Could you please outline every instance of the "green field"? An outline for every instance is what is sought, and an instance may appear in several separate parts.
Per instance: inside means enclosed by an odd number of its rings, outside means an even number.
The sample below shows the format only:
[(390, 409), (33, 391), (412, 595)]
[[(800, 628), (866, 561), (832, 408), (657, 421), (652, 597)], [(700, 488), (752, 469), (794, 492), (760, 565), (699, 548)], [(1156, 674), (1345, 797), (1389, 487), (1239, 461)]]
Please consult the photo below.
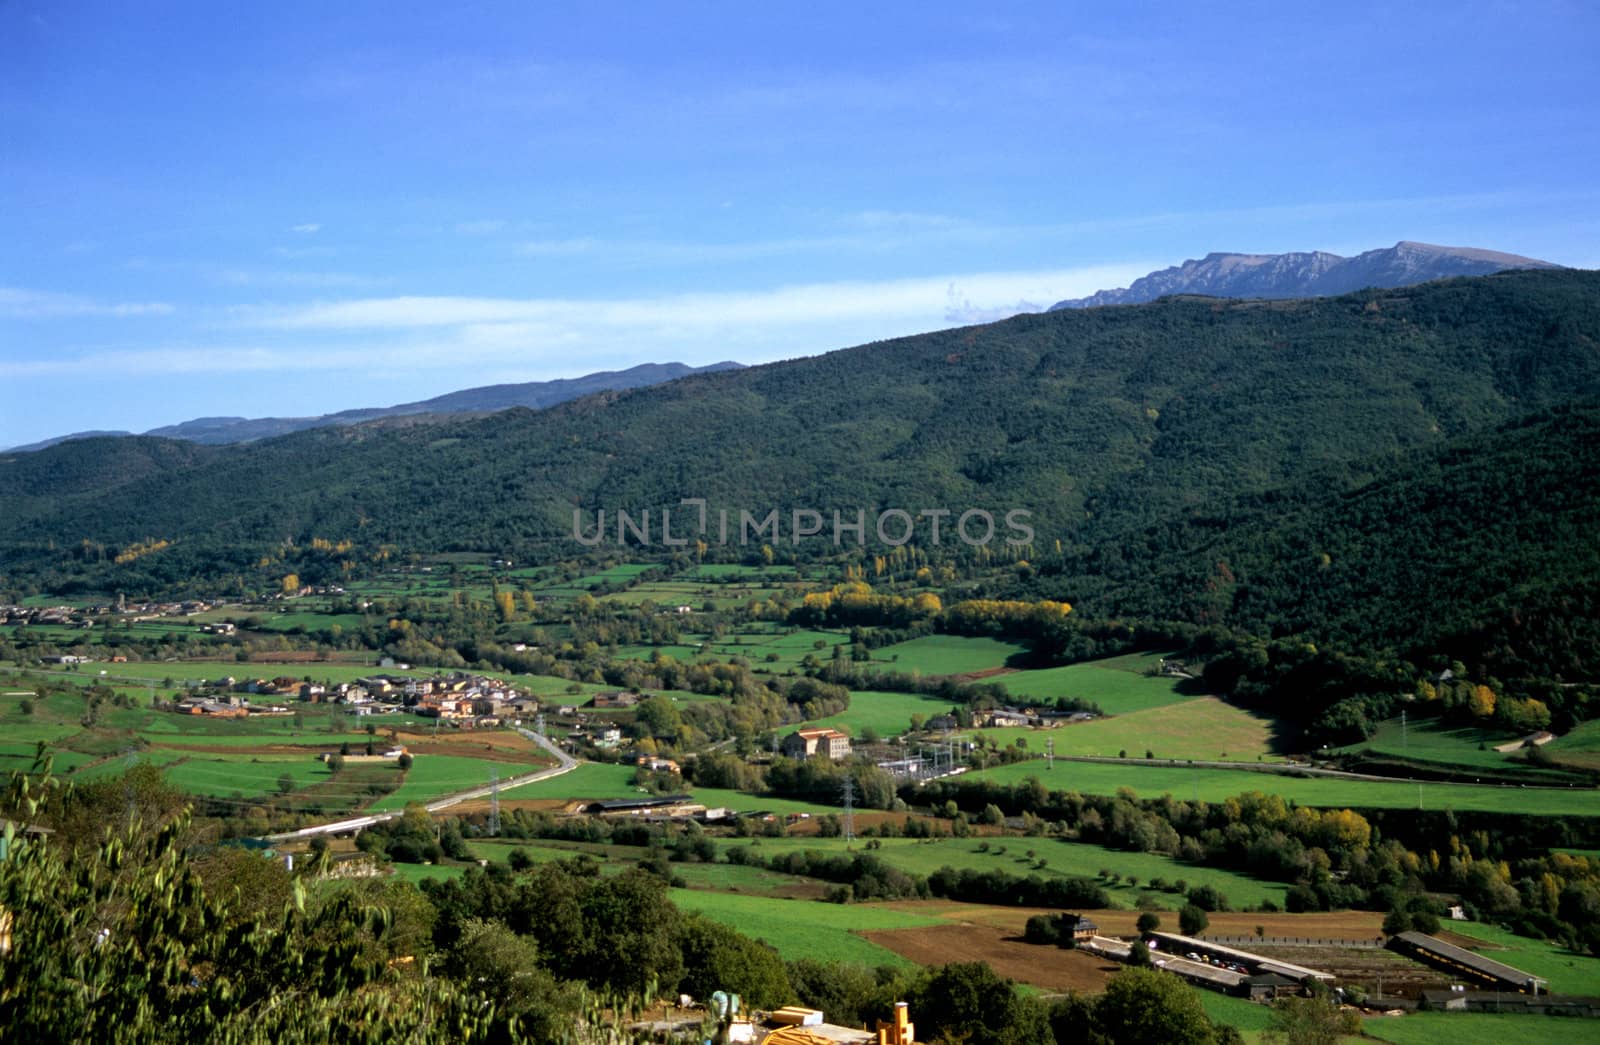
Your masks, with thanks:
[(1225, 995), (1209, 990), (1195, 989), (1205, 1010), (1214, 1022), (1235, 1027), (1246, 1035), (1247, 1040), (1259, 1040), (1259, 1034), (1269, 1026), (1272, 1010), (1267, 1006), (1246, 1000)]
[(1376, 1017), (1363, 1020), (1363, 1031), (1369, 1037), (1402, 1045), (1463, 1045), (1467, 1043), (1492, 1042), (1496, 1045), (1591, 1045), (1600, 1033), (1595, 1021), (1590, 1019), (1484, 1013), (1419, 1012), (1401, 1017)]
[(713, 788), (697, 788), (693, 790), (694, 800), (704, 804), (709, 808), (723, 807), (742, 812), (768, 812), (776, 814), (804, 813), (816, 816), (839, 812), (838, 807), (830, 806), (794, 799)]
[[(279, 779), (286, 773), (294, 782), (295, 790), (302, 790), (330, 779), (329, 767), (309, 756), (280, 755), (276, 756), (234, 757), (213, 755), (199, 756), (182, 756), (166, 762), (164, 775), (168, 784), (190, 794), (215, 797), (226, 797), (236, 794), (246, 797), (264, 796), (277, 790)], [(179, 754), (174, 752), (156, 752), (141, 756), (141, 761), (163, 762), (161, 757)]]
[(896, 736), (909, 730), (911, 716), (916, 713), (928, 718), (951, 711), (949, 700), (917, 694), (881, 691), (859, 690), (851, 692), (850, 707), (844, 712), (807, 723), (808, 726), (836, 728), (858, 739), (869, 728), (877, 732), (880, 737)]
[(1043, 753), (1046, 740), (1052, 741), (1056, 755), (1070, 755), (1143, 757), (1148, 750), (1157, 758), (1229, 761), (1278, 761), (1272, 721), (1212, 697), (1198, 697), (1172, 705), (1052, 728), (1006, 727), (973, 731), (1003, 747), (1011, 747), (1021, 738), (1030, 752)]
[(1339, 749), (1339, 753), (1356, 754), (1364, 752), (1405, 759), (1478, 769), (1492, 770), (1516, 767), (1522, 764), (1510, 760), (1507, 754), (1495, 751), (1494, 746), (1516, 739), (1514, 735), (1498, 730), (1488, 730), (1471, 727), (1450, 727), (1435, 719), (1409, 719), (1403, 727), (1399, 717), (1382, 722), (1374, 735), (1364, 742)]
[(404, 782), (393, 792), (372, 805), (371, 809), (379, 811), (403, 808), (408, 802), (425, 802), (452, 793), (489, 785), (492, 774), (502, 780), (544, 768), (541, 763), (518, 764), (457, 756), (431, 754), (417, 757), (410, 769), (405, 771)]
[(466, 866), (398, 863), (393, 865), (395, 875), (414, 884), (427, 880), (455, 879), (464, 874), (467, 870)]
[[(880, 847), (870, 853), (910, 874), (926, 877), (945, 865), (956, 869), (999, 870), (1022, 878), (1034, 874), (1047, 878), (1076, 877), (1097, 878), (1102, 870), (1138, 878), (1142, 885), (1155, 877), (1171, 882), (1182, 878), (1189, 887), (1212, 885), (1225, 895), (1233, 907), (1257, 906), (1268, 898), (1281, 907), (1287, 887), (1282, 884), (1257, 880), (1238, 873), (1186, 864), (1162, 855), (1111, 850), (1085, 843), (1015, 836), (986, 839), (924, 839), (894, 838), (876, 839)], [(826, 853), (867, 852), (861, 839), (848, 844), (841, 838), (793, 837), (727, 841), (722, 850), (743, 846), (767, 856), (782, 852), (813, 850)], [(1168, 910), (1178, 909), (1184, 901), (1180, 895), (1103, 882), (1115, 908), (1134, 909), (1139, 896), (1149, 893)], [(1038, 858), (1046, 861), (1044, 868), (1035, 867)]]
[(1538, 788), (1304, 777), (1240, 770), (1060, 761), (1048, 772), (1040, 759), (971, 773), (974, 777), (1012, 784), (1036, 776), (1051, 790), (1076, 790), (1084, 793), (1111, 795), (1120, 787), (1130, 787), (1138, 796), (1152, 798), (1170, 794), (1177, 798), (1216, 802), (1247, 791), (1269, 792), (1299, 804), (1318, 807), (1417, 808), (1420, 799), (1423, 808), (1557, 816), (1600, 816), (1600, 803), (1594, 790), (1577, 788)]
[(750, 937), (771, 943), (786, 960), (805, 958), (859, 963), (869, 965), (912, 966), (912, 962), (855, 934), (854, 930), (896, 929), (941, 924), (938, 918), (866, 904), (839, 905), (807, 900), (782, 899), (688, 889), (673, 889), (672, 900), (684, 911), (697, 911), (733, 927)]
[(1545, 750), (1555, 761), (1583, 768), (1600, 770), (1600, 718), (1580, 724), (1568, 733), (1545, 745)]
[(617, 655), (628, 659), (649, 660), (656, 651), (684, 662), (691, 662), (700, 657), (730, 662), (736, 658), (748, 661), (753, 670), (771, 673), (797, 671), (808, 655), (827, 662), (831, 657), (834, 647), (848, 645), (848, 635), (844, 632), (815, 629), (799, 629), (764, 623), (747, 624), (736, 632), (714, 639), (709, 635), (691, 632), (682, 633), (679, 644), (659, 647), (631, 646), (618, 648)]
[(915, 670), (925, 675), (965, 674), (1004, 666), (1008, 658), (1024, 652), (1025, 646), (984, 637), (971, 637), (939, 634), (925, 636), (872, 651), (872, 660), (866, 665), (907, 672)]
[(1015, 697), (1049, 701), (1061, 696), (1086, 699), (1095, 702), (1106, 714), (1117, 715), (1170, 705), (1189, 698), (1178, 691), (1178, 680), (1147, 675), (1143, 672), (1155, 669), (1161, 654), (1137, 654), (1053, 668), (1020, 671), (997, 675), (984, 681), (1002, 684)]
[(638, 789), (630, 781), (635, 772), (633, 766), (599, 763), (582, 763), (571, 771), (553, 778), (501, 791), (501, 799), (585, 799), (598, 800), (637, 797)]

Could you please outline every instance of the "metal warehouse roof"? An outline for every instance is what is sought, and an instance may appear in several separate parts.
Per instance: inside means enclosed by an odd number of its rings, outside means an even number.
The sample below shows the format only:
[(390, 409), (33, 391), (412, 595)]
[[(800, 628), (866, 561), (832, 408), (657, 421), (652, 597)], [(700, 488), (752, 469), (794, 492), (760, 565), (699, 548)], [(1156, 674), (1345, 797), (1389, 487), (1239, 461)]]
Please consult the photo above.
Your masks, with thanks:
[(1449, 943), (1427, 934), (1409, 931), (1395, 935), (1391, 940), (1400, 941), (1420, 951), (1432, 953), (1456, 963), (1508, 983), (1523, 985), (1548, 982), (1525, 971), (1485, 957), (1475, 952)]

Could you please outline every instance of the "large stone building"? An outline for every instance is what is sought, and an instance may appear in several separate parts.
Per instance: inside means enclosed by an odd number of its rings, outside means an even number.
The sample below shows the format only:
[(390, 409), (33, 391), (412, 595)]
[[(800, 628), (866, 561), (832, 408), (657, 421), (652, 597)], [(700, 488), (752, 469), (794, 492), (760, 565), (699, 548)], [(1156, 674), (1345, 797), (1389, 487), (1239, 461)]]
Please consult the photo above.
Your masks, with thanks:
[(830, 728), (813, 728), (800, 730), (783, 738), (780, 749), (782, 754), (788, 757), (799, 759), (814, 757), (823, 757), (835, 760), (846, 758), (851, 754), (850, 738), (846, 734)]

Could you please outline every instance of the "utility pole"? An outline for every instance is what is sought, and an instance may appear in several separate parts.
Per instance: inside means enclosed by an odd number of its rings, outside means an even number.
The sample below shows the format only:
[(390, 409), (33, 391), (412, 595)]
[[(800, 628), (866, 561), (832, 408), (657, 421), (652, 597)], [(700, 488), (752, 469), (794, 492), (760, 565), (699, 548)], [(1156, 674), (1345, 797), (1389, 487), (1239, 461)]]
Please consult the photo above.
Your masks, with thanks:
[(489, 832), (491, 836), (498, 836), (500, 832), (499, 807), (499, 788), (498, 775), (496, 771), (490, 770), (491, 805), (489, 824)]
[(843, 815), (843, 832), (847, 845), (854, 840), (853, 820), (854, 786), (853, 778), (847, 773), (843, 778), (842, 789)]

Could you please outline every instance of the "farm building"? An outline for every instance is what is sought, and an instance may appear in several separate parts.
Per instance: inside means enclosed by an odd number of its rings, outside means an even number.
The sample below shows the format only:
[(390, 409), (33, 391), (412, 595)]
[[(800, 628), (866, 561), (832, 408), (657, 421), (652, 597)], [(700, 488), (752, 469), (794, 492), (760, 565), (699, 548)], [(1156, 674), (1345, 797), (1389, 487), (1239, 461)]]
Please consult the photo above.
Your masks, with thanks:
[(1069, 929), (1073, 939), (1081, 943), (1089, 940), (1098, 935), (1099, 928), (1097, 924), (1089, 919), (1080, 915), (1074, 917), (1070, 926), (1064, 925), (1062, 929)]
[(1152, 951), (1181, 955), (1195, 954), (1214, 963), (1239, 966), (1246, 969), (1246, 975), (1254, 974), (1275, 973), (1306, 985), (1309, 981), (1330, 982), (1336, 978), (1333, 974), (1270, 958), (1198, 938), (1163, 932), (1153, 932), (1146, 935)]
[(781, 753), (789, 758), (803, 759), (816, 756), (837, 760), (848, 757), (851, 753), (850, 739), (846, 734), (830, 728), (801, 729), (783, 738), (781, 745)]
[(593, 698), (592, 705), (595, 709), (625, 709), (634, 707), (640, 700), (638, 694), (622, 691), (599, 693)]
[(1420, 1007), (1425, 1010), (1512, 1013), (1536, 1015), (1558, 1015), (1587, 1018), (1600, 1018), (1600, 998), (1564, 995), (1514, 993), (1491, 991), (1427, 990), (1420, 995)]
[(1421, 932), (1404, 932), (1391, 937), (1387, 944), (1388, 948), (1476, 985), (1504, 991), (1534, 994), (1548, 991), (1547, 981), (1505, 964), (1482, 956), (1474, 952)]
[(597, 801), (583, 804), (579, 812), (609, 818), (627, 817), (657, 819), (685, 819), (703, 816), (707, 811), (705, 806), (695, 802), (691, 795), (680, 794), (667, 796)]

